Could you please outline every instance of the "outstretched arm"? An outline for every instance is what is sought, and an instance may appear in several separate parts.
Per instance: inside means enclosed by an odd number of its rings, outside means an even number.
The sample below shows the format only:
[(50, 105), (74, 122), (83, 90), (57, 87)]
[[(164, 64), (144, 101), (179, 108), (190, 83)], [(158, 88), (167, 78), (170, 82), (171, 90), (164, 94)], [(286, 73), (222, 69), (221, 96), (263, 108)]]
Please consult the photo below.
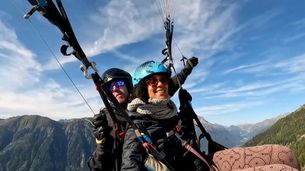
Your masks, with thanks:
[(191, 58), (187, 60), (187, 63), (180, 73), (179, 73), (171, 78), (169, 81), (169, 95), (172, 96), (173, 96), (180, 87), (179, 86), (178, 79), (181, 85), (185, 82), (186, 78), (187, 80), (188, 75), (190, 75), (193, 69), (198, 63), (198, 58), (196, 57), (191, 57)]

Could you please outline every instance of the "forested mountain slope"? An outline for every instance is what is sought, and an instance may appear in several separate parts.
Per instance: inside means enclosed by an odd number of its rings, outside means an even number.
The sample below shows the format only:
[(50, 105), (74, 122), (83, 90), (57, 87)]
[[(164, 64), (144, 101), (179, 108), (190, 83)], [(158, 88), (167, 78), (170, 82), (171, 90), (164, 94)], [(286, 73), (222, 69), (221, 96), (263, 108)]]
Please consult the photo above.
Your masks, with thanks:
[(289, 147), (295, 151), (301, 163), (303, 170), (305, 170), (305, 115), (305, 105), (304, 105), (298, 109), (285, 117), (281, 119), (263, 133), (259, 134), (245, 144), (245, 146), (250, 146), (264, 144), (280, 144), (289, 146)]

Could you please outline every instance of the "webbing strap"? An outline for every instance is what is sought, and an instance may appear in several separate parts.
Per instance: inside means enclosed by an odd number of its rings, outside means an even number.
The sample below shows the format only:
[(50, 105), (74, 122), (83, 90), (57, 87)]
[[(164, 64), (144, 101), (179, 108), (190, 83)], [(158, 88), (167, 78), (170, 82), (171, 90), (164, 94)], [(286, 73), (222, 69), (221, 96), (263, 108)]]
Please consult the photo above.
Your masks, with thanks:
[(184, 148), (188, 149), (186, 150), (192, 153), (201, 160), (208, 166), (210, 171), (214, 170), (213, 169), (207, 160), (196, 150), (189, 144), (188, 143), (186, 140), (182, 139), (182, 135), (184, 134), (180, 133), (184, 131), (181, 130), (182, 126), (181, 127), (182, 122), (180, 119), (177, 125), (176, 125), (174, 129), (169, 132), (168, 133), (168, 137), (172, 135), (175, 135), (181, 142), (181, 144)]
[(208, 166), (209, 166), (209, 169), (211, 167), (205, 158), (196, 151), (192, 146), (188, 144), (186, 140), (181, 140), (181, 142), (182, 146), (186, 148), (187, 150), (191, 152), (199, 158)]

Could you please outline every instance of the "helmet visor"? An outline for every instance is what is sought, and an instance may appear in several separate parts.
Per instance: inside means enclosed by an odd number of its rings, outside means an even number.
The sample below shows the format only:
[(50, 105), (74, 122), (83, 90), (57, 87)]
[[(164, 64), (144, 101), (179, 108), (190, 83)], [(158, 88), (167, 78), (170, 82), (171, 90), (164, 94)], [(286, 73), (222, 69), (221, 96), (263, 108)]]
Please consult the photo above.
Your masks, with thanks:
[(125, 82), (122, 80), (118, 80), (116, 81), (115, 81), (108, 85), (108, 90), (111, 92), (113, 92), (115, 86), (117, 88), (125, 86)]

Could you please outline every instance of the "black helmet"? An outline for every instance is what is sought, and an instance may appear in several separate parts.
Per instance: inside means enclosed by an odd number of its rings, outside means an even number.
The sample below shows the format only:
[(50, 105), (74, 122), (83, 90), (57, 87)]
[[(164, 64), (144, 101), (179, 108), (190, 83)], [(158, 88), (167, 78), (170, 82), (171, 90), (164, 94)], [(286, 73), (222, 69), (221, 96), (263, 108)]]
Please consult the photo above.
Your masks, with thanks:
[(103, 73), (102, 78), (105, 83), (106, 84), (110, 83), (115, 80), (122, 80), (124, 81), (129, 92), (130, 94), (132, 91), (132, 79), (131, 75), (127, 72), (121, 69), (115, 68), (110, 68)]

